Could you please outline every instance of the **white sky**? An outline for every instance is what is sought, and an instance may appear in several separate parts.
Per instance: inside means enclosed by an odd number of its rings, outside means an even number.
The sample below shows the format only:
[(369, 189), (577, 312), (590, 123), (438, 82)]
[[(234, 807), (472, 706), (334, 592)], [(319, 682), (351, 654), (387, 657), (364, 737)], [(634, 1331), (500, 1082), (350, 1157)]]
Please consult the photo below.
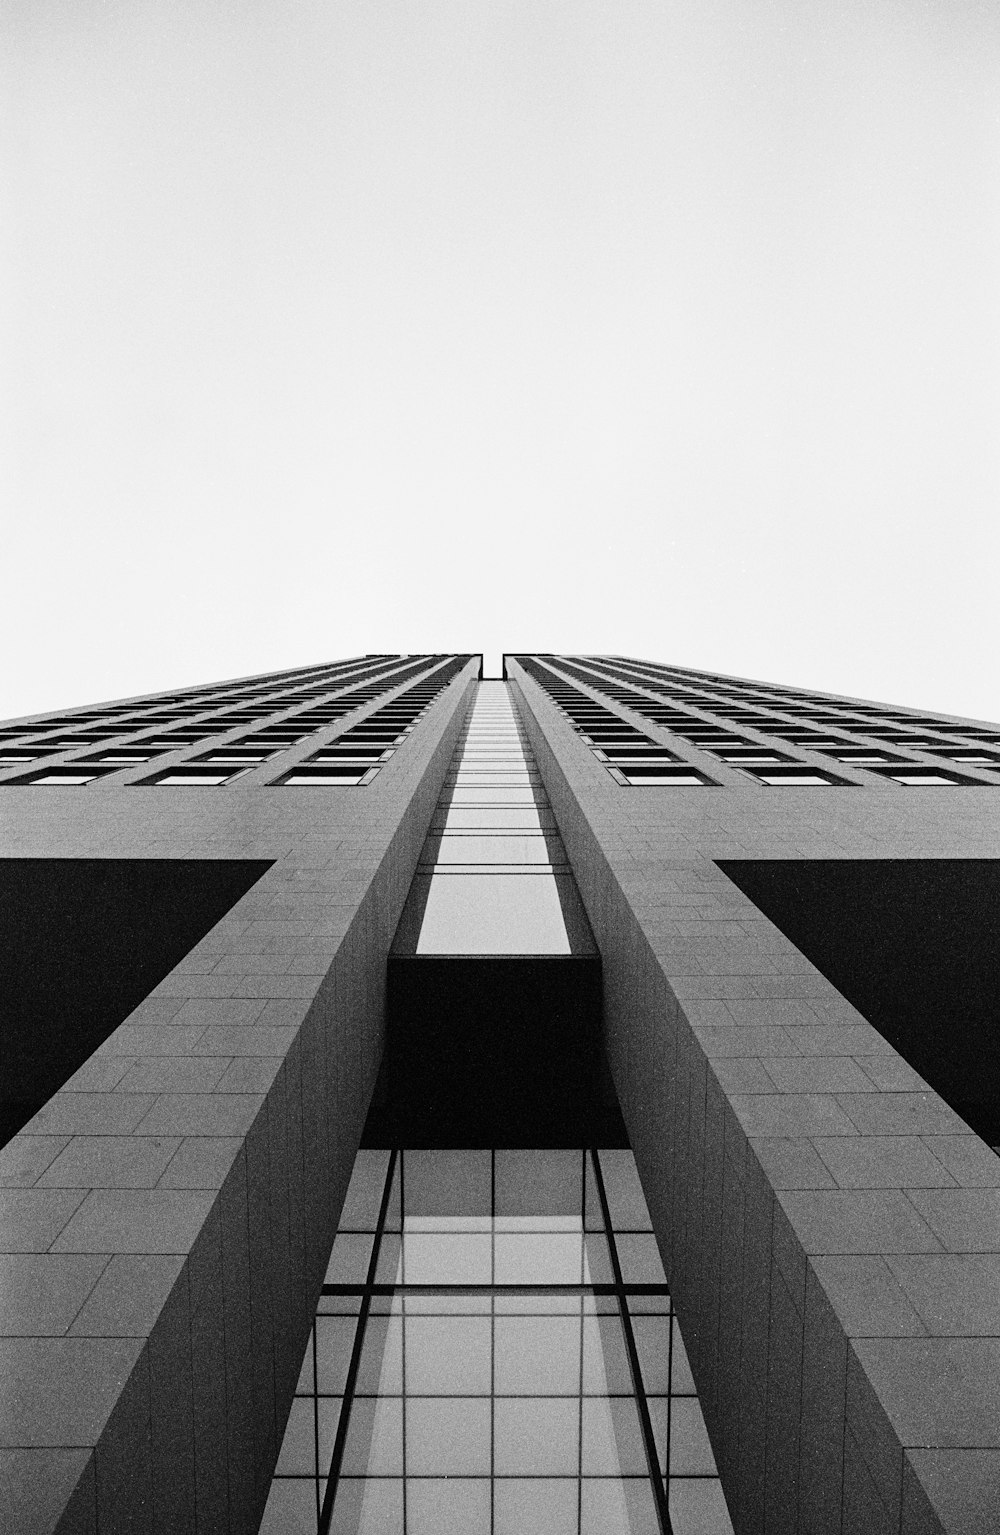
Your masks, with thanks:
[(65, 0), (5, 0), (2, 17), (3, 293), (3, 658), (0, 717), (379, 650), (573, 649), (624, 654), (999, 718), (1000, 430), (1000, 9), (994, 0)]

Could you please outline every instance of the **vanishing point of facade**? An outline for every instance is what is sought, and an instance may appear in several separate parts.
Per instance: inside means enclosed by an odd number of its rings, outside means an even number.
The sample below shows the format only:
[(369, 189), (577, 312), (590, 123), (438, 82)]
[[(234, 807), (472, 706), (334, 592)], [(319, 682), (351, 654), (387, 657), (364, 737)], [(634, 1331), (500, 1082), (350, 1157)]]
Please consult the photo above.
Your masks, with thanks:
[(194, 1531), (238, 1535), (783, 1535), (968, 1535), (1000, 1529), (1000, 1087), (996, 936), (1000, 899), (1000, 726), (619, 657), (508, 654), (502, 680), (482, 679), (479, 655), (373, 655), (0, 725), (0, 899), (4, 913), (0, 1171), (0, 1528), (26, 1535)]

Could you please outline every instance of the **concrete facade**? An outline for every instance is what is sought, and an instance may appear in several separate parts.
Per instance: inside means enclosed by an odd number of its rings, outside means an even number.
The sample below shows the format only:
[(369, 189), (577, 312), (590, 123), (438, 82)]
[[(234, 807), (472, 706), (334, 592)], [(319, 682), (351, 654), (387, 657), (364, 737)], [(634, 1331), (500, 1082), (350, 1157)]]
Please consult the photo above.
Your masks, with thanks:
[[(1000, 856), (1000, 799), (994, 786), (908, 790), (844, 771), (850, 789), (758, 786), (719, 766), (714, 789), (623, 788), (519, 661), (507, 658), (510, 677), (603, 959), (608, 1054), (737, 1531), (931, 1535), (994, 1531), (1000, 1519), (1000, 1160), (715, 865), (720, 858), (995, 858)], [(678, 745), (667, 732), (570, 672), (565, 678), (664, 745)]]
[[(841, 764), (844, 788), (764, 787), (716, 761), (713, 788), (629, 787), (617, 780), (525, 667), (509, 657), (508, 673), (603, 960), (605, 1044), (738, 1535), (977, 1534), (1000, 1527), (1000, 1159), (717, 866), (724, 859), (1000, 859), (1000, 802), (987, 765), (967, 787), (905, 789)], [(16, 786), (17, 767), (0, 768), (0, 858), (260, 858), (271, 866), (0, 1154), (0, 1528), (19, 1532), (256, 1531), (383, 1049), (386, 959), (480, 665), (469, 658), (366, 787), (274, 789), (275, 763), (223, 787), (142, 787), (148, 764), (90, 788)], [(695, 768), (706, 756), (625, 702), (611, 679), (544, 657), (559, 676)], [(396, 685), (344, 720), (353, 725), (424, 676), (419, 667)], [(290, 747), (281, 770), (344, 732), (332, 723), (324, 735)], [(157, 764), (189, 760), (190, 744)], [(798, 760), (830, 765), (804, 746)]]
[(382, 1051), (386, 957), (479, 666), (469, 658), (366, 788), (258, 787), (266, 772), (231, 787), (3, 787), (0, 857), (11, 858), (231, 857), (270, 860), (268, 871), (0, 1153), (0, 1528), (14, 1532), (253, 1531), (257, 1528)]

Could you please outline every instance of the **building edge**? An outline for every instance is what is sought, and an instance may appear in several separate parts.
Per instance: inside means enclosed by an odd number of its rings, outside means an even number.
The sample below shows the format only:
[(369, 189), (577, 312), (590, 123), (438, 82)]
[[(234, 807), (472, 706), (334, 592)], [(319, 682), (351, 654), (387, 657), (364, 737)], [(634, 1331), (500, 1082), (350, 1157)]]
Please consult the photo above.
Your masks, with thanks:
[[(753, 921), (765, 973), (780, 954), (789, 973), (773, 995), (815, 1000), (851, 1033), (852, 1045), (886, 1063), (886, 1082), (918, 1088), (920, 1122), (965, 1143), (971, 1164), (996, 1160), (988, 1148), (710, 861), (674, 849), (667, 858), (639, 857), (612, 841), (614, 795), (621, 795), (541, 688), (512, 655), (504, 660), (603, 960), (605, 1041), (608, 1057), (736, 1529), (743, 1535), (807, 1532), (811, 1535), (960, 1535), (987, 1527), (1000, 1446), (957, 1447), (945, 1432), (934, 1442), (918, 1442), (900, 1426), (921, 1416), (921, 1397), (947, 1363), (947, 1339), (916, 1338), (928, 1346), (924, 1379), (892, 1354), (893, 1339), (865, 1337), (855, 1320), (865, 1276), (848, 1296), (831, 1284), (832, 1265), (808, 1238), (811, 1192), (799, 1196), (782, 1163), (783, 1149), (811, 1132), (789, 1133), (801, 1095), (772, 1094), (771, 1104), (789, 1112), (789, 1124), (752, 1131), (745, 1094), (721, 1081), (726, 1047), (710, 1048), (712, 1003), (687, 1000), (677, 976), (690, 968), (671, 959), (670, 925), (660, 926), (650, 892), (650, 861), (657, 862), (658, 901), (671, 874), (709, 871), (728, 908), (723, 917)], [(901, 1095), (875, 1089), (866, 1107), (875, 1138), (888, 1131)], [(971, 1173), (970, 1183), (1000, 1182), (988, 1171)], [(988, 1383), (970, 1376), (970, 1390), (988, 1389)]]
[[(383, 1052), (385, 961), (481, 663), (478, 656), (468, 662), (419, 725), (386, 814), (387, 774), (378, 786), (383, 813), (370, 821), (366, 853), (339, 888), (322, 890), (307, 856), (298, 870), (293, 855), (277, 862), (196, 947), (202, 953), (239, 947), (231, 940), (277, 899), (291, 925), (313, 926), (320, 894), (337, 908), (329, 932), (329, 959), (310, 996), (268, 1005), (265, 1043), (228, 1044), (247, 1075), (243, 1093), (206, 1093), (197, 1105), (171, 1100), (178, 1112), (221, 1109), (224, 1116), (189, 1128), (217, 1153), (213, 1188), (177, 1192), (185, 1238), (164, 1235), (159, 1253), (154, 1240), (125, 1236), (101, 1279), (120, 1269), (119, 1295), (105, 1285), (108, 1316), (74, 1337), (4, 1340), (7, 1448), (0, 1451), (8, 1525), (23, 1535), (83, 1535), (115, 1528), (131, 1532), (202, 1529), (252, 1535), (259, 1526), (348, 1181)], [(129, 1058), (157, 1063), (177, 1047), (175, 1026), (156, 1023), (156, 993), (125, 1022)], [(81, 1093), (62, 1090), (4, 1151), (13, 1164), (52, 1128), (66, 1142)], [(43, 1396), (66, 1403), (72, 1423), (38, 1426), (35, 1445), (18, 1443), (33, 1432), (32, 1413)], [(114, 1034), (83, 1067), (100, 1072), (117, 1049)], [(144, 1316), (123, 1323), (139, 1283), (145, 1290)], [(176, 997), (184, 960), (155, 992)], [(286, 905), (297, 872), (303, 887)]]

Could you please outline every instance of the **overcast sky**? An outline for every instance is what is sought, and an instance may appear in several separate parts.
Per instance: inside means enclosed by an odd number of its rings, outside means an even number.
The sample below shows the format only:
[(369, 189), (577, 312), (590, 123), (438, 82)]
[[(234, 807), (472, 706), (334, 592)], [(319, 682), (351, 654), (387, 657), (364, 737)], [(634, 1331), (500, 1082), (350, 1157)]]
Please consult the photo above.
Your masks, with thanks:
[(628, 654), (997, 719), (1000, 715), (1000, 6), (990, 0), (5, 0), (2, 13), (3, 299), (3, 716), (380, 650), (571, 649)]

